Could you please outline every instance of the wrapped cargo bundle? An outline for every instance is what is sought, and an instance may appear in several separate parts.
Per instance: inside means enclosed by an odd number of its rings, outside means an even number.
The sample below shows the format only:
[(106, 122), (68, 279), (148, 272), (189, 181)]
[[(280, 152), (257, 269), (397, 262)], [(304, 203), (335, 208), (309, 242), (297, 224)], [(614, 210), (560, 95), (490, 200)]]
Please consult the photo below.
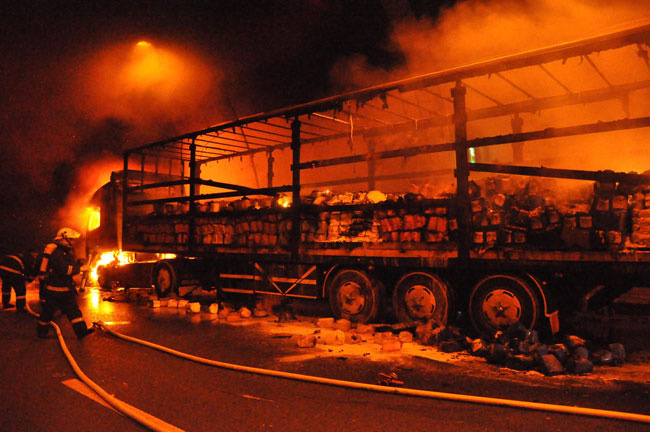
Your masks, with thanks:
[[(469, 187), (473, 244), (478, 251), (496, 247), (527, 247), (545, 250), (577, 249), (582, 250), (620, 250), (625, 244), (626, 235), (631, 235), (631, 247), (650, 247), (650, 186), (640, 186), (634, 189), (622, 184), (594, 182), (593, 188), (569, 202), (554, 203), (554, 184), (536, 179), (500, 175), (486, 178), (477, 183), (471, 180)], [(384, 243), (401, 244), (418, 243), (439, 244), (457, 239), (458, 224), (454, 196), (436, 195), (428, 187), (427, 197), (419, 193), (389, 196), (378, 191), (347, 193), (314, 192), (302, 199), (304, 206), (300, 214), (301, 242), (308, 244), (332, 245), (338, 243)], [(217, 201), (201, 203), (194, 227), (195, 243), (207, 245), (227, 245), (256, 248), (287, 248), (290, 244), (295, 215), (290, 211), (291, 195), (285, 194), (279, 197), (247, 198), (231, 201)], [(189, 226), (186, 218), (172, 215), (160, 216), (153, 215), (128, 226), (130, 233), (148, 244), (182, 244), (188, 242)]]
[(631, 200), (632, 214), (630, 241), (634, 247), (650, 247), (650, 185), (644, 185), (638, 187), (634, 192)]
[(594, 199), (592, 205), (591, 211), (593, 226), (593, 232), (591, 238), (591, 248), (596, 250), (601, 249), (617, 250), (623, 248), (626, 231), (626, 223), (628, 212), (628, 192), (624, 186), (620, 184), (595, 182), (594, 187)]
[(378, 208), (374, 214), (379, 237), (385, 242), (397, 242), (401, 243), (414, 242), (441, 243), (449, 240), (448, 230), (450, 225), (447, 218), (448, 214), (447, 202), (423, 199), (422, 195), (408, 194), (404, 197), (399, 199), (395, 203), (391, 203), (391, 207)]

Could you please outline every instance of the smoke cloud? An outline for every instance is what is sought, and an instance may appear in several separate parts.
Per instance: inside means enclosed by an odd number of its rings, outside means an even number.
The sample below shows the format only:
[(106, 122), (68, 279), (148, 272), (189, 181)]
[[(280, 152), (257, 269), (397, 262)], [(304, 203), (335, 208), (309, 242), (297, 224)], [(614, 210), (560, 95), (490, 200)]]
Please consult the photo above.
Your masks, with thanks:
[[(650, 2), (637, 0), (610, 2), (599, 0), (581, 0), (569, 2), (558, 0), (515, 1), (468, 0), (460, 2), (442, 11), (434, 18), (407, 16), (394, 22), (389, 47), (403, 55), (404, 63), (390, 70), (371, 66), (367, 58), (359, 54), (340, 59), (331, 72), (331, 80), (336, 90), (345, 91), (470, 64), (622, 30), (650, 22)], [(525, 165), (594, 170), (610, 169), (641, 172), (650, 169), (650, 158), (643, 146), (650, 138), (650, 132), (645, 129), (603, 134), (597, 134), (525, 144)], [(557, 109), (522, 115), (524, 131), (650, 115), (649, 91), (643, 90), (633, 94), (627, 104), (614, 101)], [(631, 80), (634, 72), (629, 66), (633, 62), (639, 73), (635, 80), (648, 79), (648, 71), (633, 47), (624, 55), (607, 52), (592, 55), (604, 74), (614, 85), (622, 75)], [(601, 77), (586, 65), (586, 59), (571, 59), (565, 64), (554, 66), (553, 72), (572, 90), (581, 91), (606, 87)], [(562, 95), (565, 91), (540, 71), (521, 70), (508, 72), (511, 79), (534, 95)], [(476, 80), (484, 92), (498, 100), (509, 103), (527, 98), (522, 94), (495, 77)], [(469, 138), (511, 133), (510, 117), (471, 122), (468, 126)], [(477, 149), (477, 162), (512, 163), (512, 152), (509, 146)], [(476, 108), (495, 104), (469, 89), (467, 105)]]

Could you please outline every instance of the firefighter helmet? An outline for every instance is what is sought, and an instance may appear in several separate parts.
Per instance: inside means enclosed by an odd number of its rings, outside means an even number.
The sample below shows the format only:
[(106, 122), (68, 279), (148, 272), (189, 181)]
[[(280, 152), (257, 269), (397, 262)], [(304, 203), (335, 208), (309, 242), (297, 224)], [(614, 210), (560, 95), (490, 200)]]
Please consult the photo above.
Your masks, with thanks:
[(71, 228), (62, 228), (58, 231), (56, 236), (53, 241), (61, 241), (65, 240), (69, 243), (74, 240), (80, 238), (81, 234), (75, 230)]

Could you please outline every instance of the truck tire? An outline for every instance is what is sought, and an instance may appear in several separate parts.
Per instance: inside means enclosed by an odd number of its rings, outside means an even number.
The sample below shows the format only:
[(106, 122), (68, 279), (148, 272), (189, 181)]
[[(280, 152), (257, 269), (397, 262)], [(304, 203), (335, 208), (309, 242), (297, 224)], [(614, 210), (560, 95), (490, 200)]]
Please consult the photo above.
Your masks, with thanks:
[(361, 270), (350, 269), (346, 269), (338, 272), (334, 277), (329, 285), (329, 302), (334, 316), (338, 319), (347, 319), (353, 322), (360, 323), (365, 323), (373, 321), (379, 316), (383, 294), (382, 285), (372, 278), (365, 272)]
[(433, 320), (440, 325), (446, 326), (451, 304), (450, 290), (448, 284), (436, 275), (422, 272), (412, 272), (403, 275), (395, 285), (392, 298), (394, 312), (398, 321), (409, 324)]
[(541, 304), (538, 296), (533, 286), (524, 279), (514, 275), (498, 274), (488, 276), (479, 281), (472, 290), (469, 302), (469, 312), (474, 328), (483, 334), (492, 335), (499, 330), (503, 330), (514, 324), (520, 323), (527, 329), (537, 328), (541, 317)]
[(152, 283), (155, 289), (156, 294), (160, 297), (166, 297), (172, 293), (177, 293), (177, 277), (176, 272), (172, 264), (166, 261), (162, 261), (155, 264), (152, 276)]

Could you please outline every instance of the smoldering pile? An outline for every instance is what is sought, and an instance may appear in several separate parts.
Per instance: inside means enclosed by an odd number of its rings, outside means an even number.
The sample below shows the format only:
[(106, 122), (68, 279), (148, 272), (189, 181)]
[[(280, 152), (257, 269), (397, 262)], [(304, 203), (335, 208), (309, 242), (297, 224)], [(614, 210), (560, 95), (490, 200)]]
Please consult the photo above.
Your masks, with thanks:
[(582, 374), (592, 372), (595, 366), (621, 366), (626, 360), (625, 346), (619, 343), (611, 343), (604, 347), (574, 335), (567, 335), (548, 345), (540, 341), (537, 331), (527, 329), (519, 323), (512, 325), (504, 331), (499, 331), (489, 338), (472, 339), (464, 335), (458, 327), (440, 327), (431, 322), (418, 326), (415, 331), (417, 341), (425, 345), (437, 346), (441, 351), (449, 353), (465, 351), (475, 356), (485, 358), (489, 363), (522, 371), (536, 370), (547, 375), (574, 374)]

